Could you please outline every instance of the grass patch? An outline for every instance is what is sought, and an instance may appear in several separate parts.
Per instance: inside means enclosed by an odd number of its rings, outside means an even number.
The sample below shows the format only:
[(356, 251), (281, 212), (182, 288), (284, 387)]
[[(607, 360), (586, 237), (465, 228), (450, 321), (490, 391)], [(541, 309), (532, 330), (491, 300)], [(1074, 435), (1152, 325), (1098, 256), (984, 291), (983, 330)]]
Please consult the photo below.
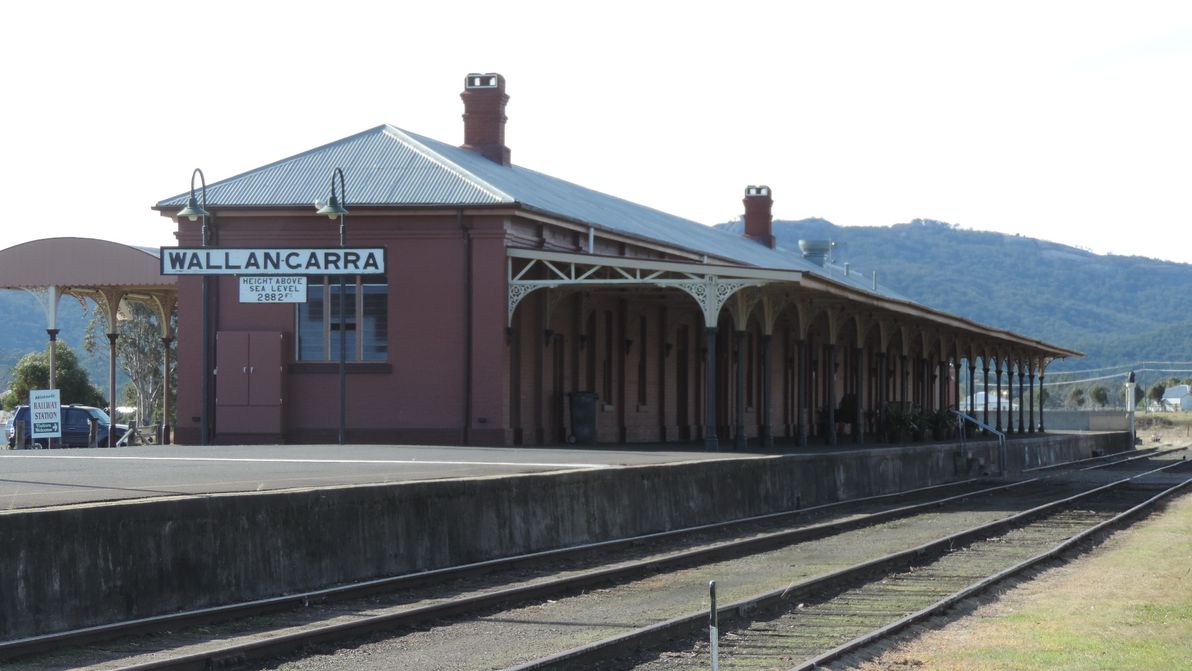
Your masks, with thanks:
[(942, 669), (966, 671), (1121, 670), (1192, 669), (1192, 494), (1170, 503), (1166, 511), (1112, 537), (1090, 555), (1044, 573), (980, 607), (970, 615), (895, 646), (876, 659), (853, 668), (864, 669)]

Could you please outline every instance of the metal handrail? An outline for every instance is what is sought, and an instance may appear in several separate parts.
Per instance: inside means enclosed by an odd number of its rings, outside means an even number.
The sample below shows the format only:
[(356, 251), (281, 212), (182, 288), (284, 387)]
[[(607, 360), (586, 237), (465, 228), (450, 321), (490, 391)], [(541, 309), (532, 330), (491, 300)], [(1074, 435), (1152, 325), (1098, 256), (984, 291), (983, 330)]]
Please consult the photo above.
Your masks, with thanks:
[(1007, 471), (1007, 451), (1006, 438), (1004, 433), (985, 423), (971, 416), (956, 410), (950, 410), (953, 414), (957, 416), (958, 428), (962, 446), (966, 446), (966, 441), (964, 429), (964, 423), (966, 420), (979, 428), (987, 431), (993, 434), (997, 437), (999, 445), (999, 458), (1000, 474), (1005, 475)]

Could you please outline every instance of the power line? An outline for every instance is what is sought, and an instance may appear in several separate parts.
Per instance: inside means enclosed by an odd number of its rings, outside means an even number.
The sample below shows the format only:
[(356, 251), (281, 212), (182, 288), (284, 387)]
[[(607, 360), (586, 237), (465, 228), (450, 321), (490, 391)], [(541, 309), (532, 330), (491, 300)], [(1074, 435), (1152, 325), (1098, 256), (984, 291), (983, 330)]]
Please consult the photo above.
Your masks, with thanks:
[[(1125, 374), (1122, 373), (1108, 375), (1070, 380), (1045, 382), (1042, 386), (1064, 386), (1109, 379), (1120, 378)], [(1145, 373), (1149, 372), (1154, 373), (1192, 373), (1192, 369), (1166, 369), (1140, 368), (1133, 371), (1136, 373)]]
[(1109, 370), (1121, 370), (1125, 372), (1132, 370), (1139, 372), (1138, 368), (1144, 366), (1152, 366), (1156, 365), (1165, 366), (1192, 366), (1192, 362), (1186, 361), (1143, 361), (1130, 364), (1123, 364), (1098, 368), (1075, 370), (1069, 370), (1051, 371), (1049, 375), (1065, 375), (1074, 374), (1091, 373)]

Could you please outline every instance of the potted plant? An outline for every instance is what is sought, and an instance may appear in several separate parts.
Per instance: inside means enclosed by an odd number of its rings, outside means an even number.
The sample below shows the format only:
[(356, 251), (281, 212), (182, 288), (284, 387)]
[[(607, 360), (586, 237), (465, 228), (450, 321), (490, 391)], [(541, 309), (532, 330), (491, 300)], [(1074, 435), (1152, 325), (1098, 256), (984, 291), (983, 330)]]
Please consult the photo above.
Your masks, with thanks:
[(846, 393), (842, 397), (835, 413), (835, 421), (839, 424), (852, 426), (854, 433), (856, 430), (855, 426), (858, 420), (858, 406), (856, 394), (851, 393)]
[(901, 403), (890, 403), (886, 409), (886, 421), (885, 432), (887, 436), (887, 441), (893, 443), (906, 443), (911, 441), (915, 434), (918, 427), (916, 413), (905, 404)]
[(923, 442), (929, 439), (932, 435), (932, 428), (931, 424), (932, 418), (932, 413), (917, 407), (912, 409), (913, 423), (914, 425), (913, 434), (915, 442)]
[(954, 417), (948, 408), (942, 408), (928, 413), (928, 422), (932, 435), (933, 439), (939, 441), (948, 439), (952, 437), (955, 421)]

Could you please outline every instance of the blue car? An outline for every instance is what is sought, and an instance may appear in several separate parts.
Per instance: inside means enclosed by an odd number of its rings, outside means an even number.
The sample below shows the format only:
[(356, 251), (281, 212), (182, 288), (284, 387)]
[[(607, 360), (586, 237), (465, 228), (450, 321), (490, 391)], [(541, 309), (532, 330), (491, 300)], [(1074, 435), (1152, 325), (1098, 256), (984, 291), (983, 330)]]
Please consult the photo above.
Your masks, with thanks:
[[(122, 438), (128, 429), (126, 425), (112, 423), (107, 413), (103, 409), (82, 405), (62, 405), (61, 409), (62, 429), (62, 439), (55, 444), (62, 447), (89, 447), (90, 420), (94, 418), (97, 422), (97, 446), (107, 446), (110, 432), (114, 444)], [(29, 420), (29, 406), (17, 406), (6, 424), (6, 437), (10, 447), (15, 446), (15, 421), (24, 421), (26, 437), (25, 443), (31, 447), (35, 446), (32, 439), (32, 424)], [(40, 438), (37, 442), (36, 447), (48, 447), (48, 439)]]

